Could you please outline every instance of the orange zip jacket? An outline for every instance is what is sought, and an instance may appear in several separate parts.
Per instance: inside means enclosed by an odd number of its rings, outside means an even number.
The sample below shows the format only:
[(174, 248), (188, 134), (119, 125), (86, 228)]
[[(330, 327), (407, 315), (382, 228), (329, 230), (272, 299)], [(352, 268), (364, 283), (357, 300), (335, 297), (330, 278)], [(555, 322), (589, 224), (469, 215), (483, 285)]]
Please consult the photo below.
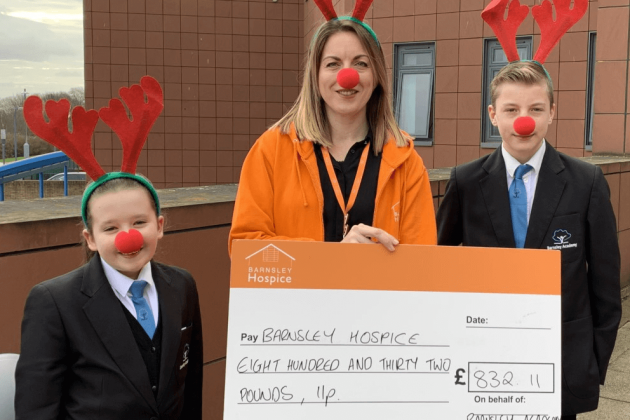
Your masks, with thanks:
[[(229, 252), (233, 239), (315, 240), (324, 241), (323, 197), (314, 147), (312, 141), (299, 141), (292, 125), (290, 134), (282, 134), (279, 128), (266, 131), (255, 143), (244, 161), (237, 194), (229, 239)], [(392, 135), (383, 148), (375, 204), (373, 226), (385, 230), (404, 244), (422, 244), (435, 245), (437, 241), (434, 207), (428, 174), (420, 156), (416, 153), (411, 142), (405, 147), (397, 147)]]

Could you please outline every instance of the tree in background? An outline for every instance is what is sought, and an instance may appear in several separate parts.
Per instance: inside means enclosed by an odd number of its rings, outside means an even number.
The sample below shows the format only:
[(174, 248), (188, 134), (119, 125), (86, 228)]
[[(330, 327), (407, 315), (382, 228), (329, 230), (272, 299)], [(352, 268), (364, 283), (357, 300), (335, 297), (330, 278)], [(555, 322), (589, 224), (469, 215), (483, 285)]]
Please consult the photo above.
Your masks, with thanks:
[[(24, 102), (24, 98), (23, 94), (17, 94), (13, 96), (0, 99), (0, 128), (6, 129), (6, 158), (14, 158), (14, 138), (13, 129), (14, 111), (16, 107), (22, 107)], [(85, 106), (85, 93), (83, 87), (72, 88), (67, 92), (57, 92), (53, 93), (37, 94), (44, 103), (48, 100), (53, 100), (58, 101), (64, 98), (70, 101), (71, 109), (77, 106)], [(30, 155), (33, 156), (51, 152), (53, 151), (53, 146), (37, 137), (29, 130), (28, 139), (30, 147)], [(23, 156), (23, 146), (25, 142), (26, 125), (22, 110), (18, 110), (16, 116), (16, 121), (18, 152), (18, 156)], [(69, 121), (70, 129), (71, 130), (71, 121)], [(1, 161), (1, 149), (0, 151), (0, 163)]]

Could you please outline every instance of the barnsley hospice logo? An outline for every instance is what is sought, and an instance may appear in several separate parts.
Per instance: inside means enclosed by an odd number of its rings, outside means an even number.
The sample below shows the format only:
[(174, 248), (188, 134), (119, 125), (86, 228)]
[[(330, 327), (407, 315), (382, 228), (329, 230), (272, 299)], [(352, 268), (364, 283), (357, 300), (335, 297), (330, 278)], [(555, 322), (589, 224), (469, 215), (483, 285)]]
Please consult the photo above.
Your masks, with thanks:
[(577, 247), (577, 243), (570, 243), (569, 240), (572, 235), (567, 230), (563, 229), (558, 229), (553, 232), (552, 238), (554, 242), (554, 246), (547, 246), (547, 249), (560, 250), (558, 249), (572, 248)]
[(266, 283), (270, 286), (277, 283), (284, 284), (292, 282), (291, 274), (293, 267), (294, 258), (279, 248), (272, 244), (270, 244), (245, 258), (248, 262), (248, 282)]

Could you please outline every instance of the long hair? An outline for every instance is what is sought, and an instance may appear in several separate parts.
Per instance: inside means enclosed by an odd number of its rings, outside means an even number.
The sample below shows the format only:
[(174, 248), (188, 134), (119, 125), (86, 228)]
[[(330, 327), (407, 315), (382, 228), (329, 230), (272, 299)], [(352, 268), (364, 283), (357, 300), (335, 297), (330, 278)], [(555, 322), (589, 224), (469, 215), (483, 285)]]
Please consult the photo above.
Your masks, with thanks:
[(279, 127), (283, 133), (288, 134), (293, 123), (300, 140), (309, 140), (327, 147), (332, 147), (331, 130), (322, 97), (318, 87), (318, 75), (324, 48), (331, 35), (341, 32), (352, 32), (357, 36), (369, 57), (375, 82), (375, 88), (367, 104), (367, 120), (373, 136), (373, 150), (375, 154), (380, 153), (389, 136), (393, 136), (399, 148), (406, 145), (410, 139), (400, 130), (393, 113), (390, 90), (383, 51), (371, 34), (361, 25), (351, 20), (345, 20), (333, 19), (323, 24), (319, 29), (313, 40), (306, 56), (304, 78), (301, 90), (296, 101), (290, 110), (276, 123), (271, 128)]

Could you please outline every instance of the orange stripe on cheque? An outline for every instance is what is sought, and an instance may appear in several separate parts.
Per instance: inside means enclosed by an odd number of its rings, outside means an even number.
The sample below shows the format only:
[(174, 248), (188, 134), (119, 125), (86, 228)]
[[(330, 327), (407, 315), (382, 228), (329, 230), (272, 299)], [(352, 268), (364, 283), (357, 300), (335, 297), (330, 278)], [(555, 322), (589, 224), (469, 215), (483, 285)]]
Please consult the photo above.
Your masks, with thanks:
[(561, 251), (549, 250), (402, 245), (393, 253), (376, 244), (350, 244), (298, 241), (235, 240), (233, 245), (231, 279), (231, 288), (327, 289), (454, 292), (559, 295), (561, 290)]

